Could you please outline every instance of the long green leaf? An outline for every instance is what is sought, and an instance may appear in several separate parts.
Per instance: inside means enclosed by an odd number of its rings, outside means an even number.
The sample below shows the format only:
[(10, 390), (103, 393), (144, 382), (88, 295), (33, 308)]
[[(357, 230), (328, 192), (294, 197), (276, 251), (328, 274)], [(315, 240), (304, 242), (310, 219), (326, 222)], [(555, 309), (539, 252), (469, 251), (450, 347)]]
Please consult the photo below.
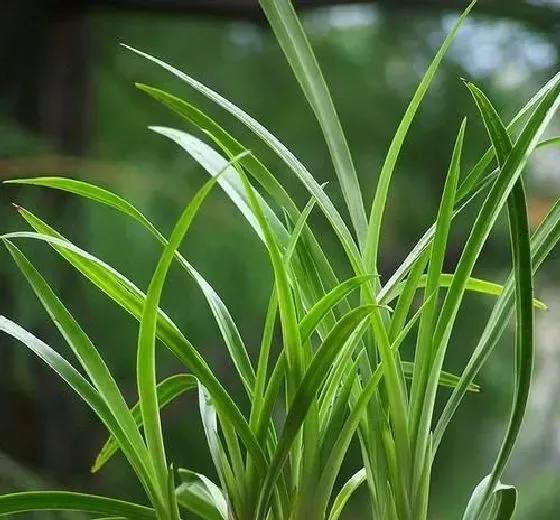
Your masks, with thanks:
[(439, 281), (442, 270), (451, 223), (456, 190), (461, 169), (462, 148), (466, 123), (464, 118), (455, 142), (452, 156), (436, 221), (436, 229), (431, 249), (427, 279), (424, 296), (424, 301), (431, 297), (430, 302), (425, 308), (420, 319), (415, 355), (410, 407), (411, 437), (415, 449), (414, 460), (415, 469), (413, 485), (416, 493), (416, 488), (419, 484), (420, 473), (424, 467), (426, 455), (425, 451), (431, 425), (422, 428), (421, 419), (425, 393), (434, 358), (433, 335), (437, 319), (437, 312)]
[[(510, 122), (507, 128), (508, 133), (511, 137), (516, 130), (520, 129), (528, 114), (532, 113), (534, 110), (551, 89), (555, 86), (560, 76), (560, 71), (536, 92), (533, 96), (518, 112)], [(491, 146), (483, 155), (478, 162), (472, 169), (468, 176), (464, 180), (458, 190), (457, 196), (459, 200), (465, 200), (480, 182), (480, 178), (495, 156), (495, 148)]]
[[(456, 207), (454, 217), (470, 204), (484, 189), (491, 181), (495, 180), (495, 175), (490, 175), (485, 178), (481, 179), (482, 176), (494, 157), (494, 148), (490, 147), (468, 174), (457, 191)], [(432, 240), (435, 230), (435, 223), (424, 234), (379, 292), (379, 299), (383, 300), (406, 275)], [(535, 108), (557, 83), (560, 76), (560, 72), (553, 76), (526, 104), (511, 121), (508, 127), (508, 132), (512, 133), (519, 128), (526, 116), (532, 112)]]
[[(320, 410), (320, 419), (321, 431), (328, 431), (330, 418), (333, 412), (335, 405), (335, 401), (339, 400), (341, 389), (346, 383), (349, 377), (349, 373), (353, 371), (353, 367), (358, 360), (362, 362), (361, 356), (365, 353), (362, 351), (356, 356), (355, 351), (365, 331), (361, 327), (357, 327), (348, 339), (348, 345), (344, 352), (337, 361), (330, 372), (323, 386), (319, 396)], [(346, 409), (348, 405), (348, 398), (344, 404)], [(324, 435), (321, 435), (323, 445), (325, 441)], [(354, 385), (358, 382), (354, 378)], [(336, 435), (339, 435), (337, 430)], [(356, 368), (358, 370), (359, 364)]]
[(416, 294), (418, 285), (429, 259), (430, 248), (427, 248), (420, 256), (409, 273), (405, 281), (400, 284), (402, 290), (400, 294), (391, 319), (389, 334), (391, 341), (399, 334), (405, 325)]
[(142, 462), (144, 473), (144, 477), (148, 480), (153, 480), (153, 469), (144, 443), (126, 403), (107, 367), (97, 350), (88, 337), (36, 269), (20, 250), (7, 240), (5, 244), (16, 263), (30, 284), (38, 298), (49, 314), (52, 320), (73, 350), (79, 362), (83, 366), (94, 385), (105, 400), (115, 418), (121, 425), (122, 430), (127, 436), (136, 453)]
[[(314, 458), (312, 469), (306, 483), (308, 491), (300, 495), (299, 502), (308, 502), (314, 494), (318, 478), (322, 471), (323, 465), (336, 442), (347, 416), (352, 392), (358, 378), (360, 364), (366, 352), (362, 350), (350, 364), (343, 358), (337, 363), (340, 367), (344, 362), (344, 374), (340, 381), (335, 394), (330, 402), (320, 402), (322, 414), (319, 433), (310, 441), (317, 445), (320, 441), (320, 448)], [(338, 366), (333, 371), (338, 372)], [(327, 393), (325, 398), (331, 398)], [(358, 328), (355, 332), (362, 332)]]
[(241, 498), (237, 494), (233, 479), (233, 474), (228, 460), (225, 454), (221, 439), (218, 432), (218, 421), (217, 412), (210, 394), (206, 388), (199, 383), (198, 388), (198, 398), (200, 415), (204, 433), (209, 449), (211, 457), (223, 488), (228, 490), (233, 495), (232, 498), (237, 504)]
[(253, 189), (244, 174), (240, 175), (253, 211), (261, 227), (266, 243), (275, 278), (275, 284), (278, 300), (278, 305), (283, 334), (284, 348), (286, 355), (288, 382), (289, 391), (295, 391), (302, 377), (303, 363), (301, 338), (297, 324), (297, 317), (294, 303), (291, 294), (287, 270), (277, 243)]
[[(460, 380), (449, 398), (439, 419), (434, 432), (434, 451), (440, 444), (447, 427), (466, 392), (466, 388), (474, 379), (498, 343), (513, 313), (514, 307), (514, 279), (512, 273), (504, 285), (504, 290), (496, 302), (491, 314), (468, 363), (461, 375)], [(556, 202), (535, 232), (531, 240), (533, 276), (552, 250), (560, 241), (560, 201)]]
[(245, 463), (238, 436), (230, 422), (226, 421), (221, 421), (220, 426), (227, 451), (222, 450), (220, 454), (222, 461), (222, 467), (224, 467), (226, 460), (230, 461), (231, 473), (230, 479), (226, 478), (228, 495), (230, 498), (231, 507), (234, 512), (234, 516), (242, 518), (246, 516), (248, 509), (250, 508), (248, 500), (248, 488), (249, 490), (252, 482), (259, 482), (258, 475), (254, 476), (252, 481), (247, 480), (245, 476)]
[(226, 500), (218, 487), (204, 475), (190, 471), (191, 470), (179, 469), (179, 474), (182, 482), (176, 490), (177, 498), (180, 505), (202, 518), (206, 520), (228, 520), (228, 510)]
[(335, 499), (331, 508), (328, 520), (338, 520), (343, 509), (352, 495), (366, 479), (366, 472), (365, 468), (363, 468), (352, 475), (349, 480), (345, 483)]
[[(146, 482), (142, 469), (142, 463), (130, 442), (104, 400), (96, 389), (65, 359), (45, 343), (15, 323), (3, 316), (0, 316), (0, 329), (20, 342), (44, 362), (62, 378), (89, 406), (117, 439), (121, 447), (144, 486), (150, 492), (150, 481)], [(157, 501), (157, 493), (152, 497)]]
[(371, 276), (359, 276), (348, 279), (334, 288), (328, 293), (309, 310), (299, 324), (300, 333), (302, 341), (306, 341), (315, 329), (320, 321), (331, 309), (351, 292), (372, 278)]
[(431, 299), (425, 308), (420, 319), (415, 354), (410, 406), (411, 438), (413, 445), (414, 465), (412, 475), (414, 515), (421, 519), (424, 515), (423, 511), (416, 510), (416, 507), (423, 507), (424, 503), (420, 499), (424, 487), (422, 477), (428, 478), (426, 468), (431, 462), (428, 455), (431, 424), (427, 421), (423, 421), (425, 396), (428, 388), (433, 384), (429, 377), (435, 377), (437, 386), (442, 367), (433, 375), (433, 368), (437, 350), (437, 343), (433, 344), (433, 337), (437, 322), (439, 279), (442, 271), (449, 233), (453, 216), (453, 209), (458, 182), (461, 170), (462, 149), (466, 123), (463, 118), (455, 143), (452, 156), (436, 221), (436, 227), (430, 253), (428, 273), (424, 296), (424, 301)]
[(266, 389), (262, 403), (260, 415), (257, 422), (256, 435), (257, 441), (264, 442), (266, 436), (266, 432), (269, 425), (271, 416), (283, 382), (285, 377), (286, 365), (285, 354), (283, 350), (279, 355), (267, 384)]
[[(504, 204), (527, 162), (529, 156), (539, 141), (542, 134), (558, 108), (560, 104), (560, 78), (543, 98), (529, 119), (490, 190), (476, 219), (460, 259), (451, 285), (446, 295), (434, 334), (434, 344), (437, 350), (433, 372), (438, 373), (442, 365), (447, 344), (452, 331), (455, 319), (464, 294), (467, 279), (471, 276), (472, 270), (480, 252)], [(432, 378), (424, 401), (423, 414), (423, 424), (431, 423), (438, 379)]]
[[(167, 378), (160, 382), (157, 386), (158, 404), (161, 409), (178, 397), (186, 391), (197, 387), (198, 382), (196, 378), (189, 374), (177, 374)], [(114, 436), (110, 436), (100, 450), (91, 469), (92, 474), (99, 471), (118, 450), (119, 447)], [(138, 429), (142, 426), (142, 418), (138, 402), (130, 411)]]
[[(445, 387), (451, 388), (455, 388), (459, 383), (460, 377), (452, 373), (442, 370), (440, 374), (439, 381), (439, 385)], [(407, 361), (401, 361), (405, 375), (408, 379), (412, 379), (414, 367), (414, 363)], [(472, 383), (468, 386), (468, 391), (475, 392), (480, 392), (480, 386), (476, 384)]]
[(424, 75), (399, 125), (390, 145), (379, 179), (369, 218), (366, 246), (364, 252), (364, 263), (373, 273), (377, 275), (378, 249), (382, 220), (393, 172), (395, 168), (401, 148), (417, 111), (429, 87), (442, 60), (453, 41), (462, 23), (469, 13), (477, 0), (473, 0), (456, 22), (444, 41)]
[(313, 177), (305, 167), (292, 153), (289, 149), (285, 146), (255, 119), (216, 92), (168, 64), (155, 57), (126, 45), (124, 47), (165, 69), (210, 99), (222, 108), (230, 113), (257, 135), (261, 139), (281, 158), (300, 180), (308, 190), (316, 199), (323, 212), (332, 225), (351, 261), (357, 274), (363, 274), (363, 270), (359, 251), (353, 239), (351, 234), (339, 213), (320, 185)]
[[(494, 296), (500, 296), (503, 291), (503, 285), (478, 278), (473, 277), (469, 277), (467, 281), (466, 288), (467, 291)], [(402, 282), (395, 287), (393, 291), (384, 298), (380, 303), (389, 303), (402, 293), (405, 284)], [(438, 281), (438, 286), (442, 288), (447, 288), (451, 285), (453, 274), (441, 274)], [(535, 298), (533, 300), (533, 306), (538, 309), (543, 310), (547, 310), (547, 305), (543, 302)], [(419, 280), (416, 286), (419, 289), (425, 287), (427, 278), (427, 275), (422, 275)]]
[(496, 485), (494, 490), (482, 513), (482, 517), (479, 516), (478, 512), (482, 506), (483, 501), (486, 501), (485, 496), (485, 491), (488, 487), (492, 476), (488, 475), (479, 483), (473, 492), (463, 516), (463, 520), (476, 520), (481, 517), (484, 520), (511, 520), (515, 511), (517, 502), (517, 491), (514, 487), (500, 483)]
[[(251, 395), (253, 389), (255, 376), (248, 354), (231, 314), (219, 296), (213, 288), (195, 268), (192, 264), (187, 261), (180, 252), (176, 250), (175, 257), (184, 270), (192, 277), (201, 290), (217, 323), (232, 360), (249, 395)], [(46, 187), (72, 193), (91, 200), (108, 206), (140, 223), (153, 236), (165, 247), (167, 240), (147, 218), (135, 207), (128, 201), (109, 191), (94, 185), (79, 180), (57, 177), (38, 177), (40, 178), (18, 179), (10, 182), (21, 184)], [(218, 183), (227, 187), (233, 185), (232, 176), (235, 180), (235, 175), (230, 164), (226, 161), (218, 163), (215, 169), (210, 170), (212, 174), (218, 176)], [(241, 151), (234, 157), (234, 161), (240, 161), (249, 156), (246, 152)], [(246, 206), (242, 206), (249, 213), (246, 218), (254, 220), (250, 211)], [(256, 223), (256, 229), (260, 230)]]
[(308, 218), (316, 203), (316, 199), (311, 198), (307, 203), (297, 220), (291, 233), (284, 255), (284, 261), (286, 264), (290, 263), (301, 235), (307, 223)]
[(261, 490), (255, 519), (263, 518), (265, 509), (279, 474), (288, 455), (291, 446), (297, 434), (301, 427), (311, 403), (333, 362), (341, 350), (349, 336), (372, 311), (373, 306), (362, 306), (353, 310), (340, 320), (323, 343), (313, 358), (311, 364), (307, 370), (289, 409), (278, 445), (270, 464)]
[(364, 243), (367, 227), (366, 216), (357, 175), (352, 160), (349, 148), (327, 86), (319, 66), (290, 0), (259, 0), (261, 5), (281, 47), (313, 111), (319, 122), (323, 132), (352, 222), (360, 244)]
[(268, 368), (270, 352), (272, 345), (275, 324), (277, 316), (278, 303), (275, 286), (269, 299), (262, 338), (259, 353), (254, 396), (251, 405), (250, 424), (254, 432), (262, 413), (268, 377)]
[(0, 516), (35, 511), (81, 511), (105, 515), (113, 517), (121, 517), (139, 520), (156, 520), (155, 511), (147, 507), (133, 503), (115, 499), (82, 493), (63, 491), (29, 491), (0, 495)]
[(90, 379), (106, 403), (115, 419), (128, 439), (141, 463), (142, 477), (149, 487), (148, 491), (159, 507), (163, 506), (161, 491), (155, 478), (154, 471), (144, 442), (138, 431), (133, 418), (121, 393), (109, 370), (93, 344), (77, 322), (54, 293), (48, 284), (32, 264), (19, 249), (8, 241), (4, 242), (17, 265), (31, 286), (33, 290), (64, 338), (72, 349), (78, 360), (86, 371)]
[[(489, 479), (487, 488), (483, 493), (478, 510), (480, 514), (491, 496), (502, 475), (519, 433), (527, 405), (534, 361), (534, 321), (532, 305), (532, 296), (533, 292), (530, 236), (526, 198), (522, 178), (513, 187), (512, 193), (508, 200), (508, 210), (516, 286), (516, 381), (510, 419), (500, 451)], [(480, 111), (497, 156), (500, 167), (504, 167), (512, 150), (512, 146), (508, 133), (491, 103), (481, 90), (469, 82), (467, 85), (473, 96)]]
[[(26, 238), (44, 241), (49, 244), (67, 261), (119, 305), (137, 319), (141, 319), (145, 296), (136, 286), (122, 275), (102, 261), (64, 239), (55, 231), (31, 213), (20, 208), (21, 212), (34, 228), (39, 229), (42, 233), (26, 232), (9, 233), (2, 236), (7, 239)], [(265, 459), (264, 454), (246, 420), (228, 393), (220, 383), (202, 357), (167, 316), (159, 310), (158, 317), (158, 325), (156, 331), (161, 340), (177, 358), (180, 362), (184, 364), (210, 392), (219, 412), (233, 424), (258, 466), (259, 472), (264, 473)]]
[(553, 136), (555, 137), (548, 138), (540, 142), (537, 146), (537, 148), (558, 145), (560, 144), (560, 136)]
[(137, 374), (137, 381), (140, 406), (148, 449), (151, 455), (157, 476), (161, 482), (167, 482), (167, 466), (157, 396), (157, 387), (155, 363), (155, 347), (159, 300), (163, 291), (165, 280), (175, 254), (200, 206), (216, 182), (216, 178), (212, 178), (196, 193), (192, 200), (186, 207), (176, 224), (168, 242), (164, 249), (153, 275), (147, 293), (138, 335)]

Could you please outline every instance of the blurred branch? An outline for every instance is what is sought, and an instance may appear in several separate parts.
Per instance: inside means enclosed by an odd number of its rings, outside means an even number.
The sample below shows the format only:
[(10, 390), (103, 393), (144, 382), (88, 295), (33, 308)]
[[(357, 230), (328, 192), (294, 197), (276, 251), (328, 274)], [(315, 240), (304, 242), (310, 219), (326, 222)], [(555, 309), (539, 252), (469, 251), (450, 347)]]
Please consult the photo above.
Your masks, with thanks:
[(60, 176), (72, 176), (101, 179), (107, 181), (138, 174), (130, 172), (130, 166), (123, 166), (115, 163), (79, 157), (62, 155), (40, 155), (27, 157), (12, 157), (5, 159), (0, 159), (0, 181), (18, 177), (53, 175)]
[(128, 164), (97, 160), (85, 157), (80, 157), (60, 155), (40, 155), (28, 157), (14, 157), (0, 160), (0, 181), (22, 177), (55, 176), (70, 177), (96, 183), (105, 183), (106, 185), (119, 186), (125, 189), (133, 185), (135, 192), (142, 192), (152, 194), (156, 192), (177, 202), (184, 203), (184, 193), (177, 189), (177, 184), (170, 185), (167, 178), (144, 173)]
[[(251, 20), (258, 23), (264, 23), (264, 18), (256, 0), (88, 0), (91, 6), (107, 6), (131, 10), (136, 9), (142, 9), (156, 12), (170, 11), (188, 14), (205, 15), (215, 17)], [(560, 9), (551, 5), (537, 5), (519, 1), (480, 0), (475, 10), (476, 14), (496, 18), (507, 19), (523, 23), (541, 32), (553, 32), (560, 27)], [(325, 6), (339, 5), (374, 4), (387, 11), (422, 11), (455, 12), (462, 11), (466, 6), (467, 0), (307, 0), (296, 0), (297, 7), (303, 10)]]

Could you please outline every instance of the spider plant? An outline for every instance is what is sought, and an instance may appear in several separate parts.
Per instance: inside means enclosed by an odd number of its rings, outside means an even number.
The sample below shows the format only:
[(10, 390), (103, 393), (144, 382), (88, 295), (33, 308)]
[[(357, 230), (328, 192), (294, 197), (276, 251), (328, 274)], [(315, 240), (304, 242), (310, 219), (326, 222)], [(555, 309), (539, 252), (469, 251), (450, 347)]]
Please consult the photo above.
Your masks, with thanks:
[[(3, 234), (2, 242), (74, 354), (82, 372), (51, 347), (6, 317), (0, 317), (0, 328), (42, 359), (92, 408), (109, 432), (92, 469), (97, 472), (119, 450), (126, 458), (144, 487), (149, 506), (93, 495), (63, 491), (27, 491), (0, 496), (0, 514), (42, 510), (77, 510), (103, 517), (178, 520), (185, 510), (207, 520), (337, 520), (353, 492), (364, 483), (369, 495), (369, 517), (380, 520), (426, 520), (433, 461), (450, 420), (467, 392), (479, 390), (474, 379), (515, 314), (515, 376), (510, 417), (497, 458), (466, 504), (463, 520), (511, 519), (518, 493), (500, 480), (512, 452), (526, 408), (534, 356), (534, 309), (545, 306), (533, 298), (533, 275), (560, 238), (560, 206), (556, 204), (532, 236), (529, 231), (523, 171), (531, 154), (538, 148), (558, 141), (540, 139), (560, 104), (560, 74), (545, 84), (508, 124), (504, 123), (481, 88), (466, 82), (488, 134), (489, 147), (472, 169), (466, 171), (461, 162), (466, 121), (459, 125), (436, 219), (387, 281), (379, 277), (380, 239), (391, 179), (410, 126), (442, 59), (473, 4), (460, 16), (425, 73), (396, 130), (379, 175), (372, 206), (366, 211), (353, 161), (326, 84), (290, 0), (261, 0), (262, 9), (321, 127), (347, 207), (337, 209), (322, 185), (292, 152), (254, 118), (210, 88), (155, 57), (125, 45), (133, 53), (170, 72), (243, 123), (278, 156), (309, 192), (309, 202), (301, 209), (267, 166), (224, 128), (186, 100), (140, 82), (137, 87), (206, 135), (206, 142), (180, 129), (152, 127), (154, 132), (176, 143), (209, 174), (209, 179), (183, 209), (168, 239), (131, 203), (104, 188), (70, 178), (44, 177), (8, 181), (63, 191), (109, 207), (143, 227), (163, 247), (146, 292), (108, 264), (74, 244), (27, 208), (15, 207), (32, 230)], [(274, 277), (257, 360), (252, 359), (225, 303), (179, 249), (201, 205), (217, 186), (225, 192), (267, 251)], [(26, 240), (42, 241), (139, 322), (136, 371), (139, 402), (130, 408), (98, 350), (26, 255), (15, 244)], [(244, 415), (197, 349), (159, 306), (169, 267), (176, 261), (202, 291), (251, 406)], [(201, 421), (219, 481), (171, 464), (163, 438), (159, 409), (189, 389), (198, 392)], [(457, 376), (443, 370), (447, 348), (466, 291), (490, 294), (495, 300), (494, 308), (463, 372)], [(503, 209), (507, 211), (511, 240), (512, 272), (503, 287), (473, 276), (478, 256)], [(311, 211), (321, 211), (334, 231), (354, 276), (342, 280), (321, 245), (320, 237), (307, 223)], [(479, 209), (453, 273), (442, 272), (452, 222), (472, 205)], [(156, 380), (156, 339), (176, 356), (186, 370), (161, 381)], [(359, 443), (363, 465), (340, 487), (337, 479), (352, 439)], [(434, 415), (439, 386), (453, 387), (442, 413)], [(398, 349), (406, 338), (415, 338), (414, 359), (404, 361)], [(279, 356), (272, 356), (272, 340), (278, 326), (284, 342)], [(340, 213), (349, 212), (350, 227)]]

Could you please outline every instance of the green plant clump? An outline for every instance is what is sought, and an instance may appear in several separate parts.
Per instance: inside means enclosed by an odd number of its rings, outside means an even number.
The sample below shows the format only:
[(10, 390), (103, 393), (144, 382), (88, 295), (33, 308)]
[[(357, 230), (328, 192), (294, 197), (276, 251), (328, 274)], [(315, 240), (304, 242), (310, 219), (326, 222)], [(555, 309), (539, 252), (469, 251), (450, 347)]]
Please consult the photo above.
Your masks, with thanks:
[[(509, 519), (515, 512), (517, 489), (500, 481), (515, 444), (526, 408), (534, 356), (534, 308), (544, 306), (533, 298), (533, 275), (560, 238), (560, 206), (556, 204), (532, 236), (529, 231), (523, 171), (533, 150), (558, 141), (540, 139), (560, 104), (560, 74), (552, 78), (506, 126), (478, 86), (466, 83), (487, 130), (490, 146), (473, 168), (463, 172), (461, 160), (466, 123), (460, 123), (436, 219), (390, 278), (383, 283), (378, 274), (379, 244), (388, 192), (399, 154), (418, 107), (472, 3), (457, 21), (426, 72), (397, 128), (378, 179), (371, 210), (366, 212), (350, 152), (323, 76), (290, 0), (260, 0), (261, 6), (324, 134), (351, 221), (350, 228), (321, 185), (289, 149), (256, 120), (216, 92), (153, 56), (127, 46), (129, 50), (170, 72), (239, 120), (278, 155), (309, 192), (309, 203), (301, 210), (265, 164), (210, 117), (187, 101), (142, 83), (137, 87), (187, 120), (208, 137), (208, 143), (180, 130), (155, 126), (152, 130), (176, 142), (211, 175), (184, 209), (168, 239), (137, 209), (117, 195), (94, 185), (66, 178), (47, 177), (10, 181), (65, 191), (108, 206), (141, 224), (164, 248), (146, 293), (100, 259), (77, 247), (29, 210), (15, 208), (33, 230), (3, 234), (2, 241), (82, 366), (84, 374), (44, 342), (1, 315), (0, 328), (27, 347), (60, 375), (98, 416), (110, 433), (92, 468), (97, 472), (117, 450), (123, 453), (144, 488), (150, 507), (111, 498), (64, 491), (19, 492), (0, 496), (0, 514), (42, 510), (77, 510), (113, 518), (178, 520), (185, 511), (208, 520), (337, 520), (353, 492), (364, 483), (369, 497), (368, 516), (377, 520), (426, 520), (433, 461), (450, 420), (467, 391), (479, 390), (473, 381), (515, 312), (515, 378), (509, 423), (495, 462), (467, 503), (462, 520)], [(267, 249), (274, 278), (257, 361), (252, 360), (229, 312), (213, 288), (178, 250), (196, 213), (216, 184), (226, 193)], [(137, 361), (138, 403), (130, 409), (96, 347), (16, 243), (22, 239), (41, 240), (139, 322)], [(197, 284), (205, 297), (251, 405), (245, 415), (186, 336), (158, 306), (169, 269), (175, 260)], [(198, 390), (201, 421), (219, 481), (170, 464), (163, 439), (159, 409), (191, 388)], [(458, 377), (443, 370), (447, 346), (466, 290), (494, 295), (494, 309), (463, 372)], [(507, 210), (511, 241), (512, 273), (503, 287), (472, 276), (476, 261), (504, 206)], [(331, 224), (354, 275), (341, 281), (307, 219), (316, 207)], [(477, 214), (453, 274), (441, 271), (451, 226), (466, 206), (477, 206)], [(176, 356), (187, 372), (156, 381), (156, 338)], [(359, 444), (363, 466), (341, 487), (337, 478), (352, 440)], [(453, 387), (441, 415), (433, 414), (439, 385)], [(414, 360), (402, 361), (398, 347), (415, 333)], [(284, 347), (275, 359), (271, 347), (275, 327), (280, 326)]]

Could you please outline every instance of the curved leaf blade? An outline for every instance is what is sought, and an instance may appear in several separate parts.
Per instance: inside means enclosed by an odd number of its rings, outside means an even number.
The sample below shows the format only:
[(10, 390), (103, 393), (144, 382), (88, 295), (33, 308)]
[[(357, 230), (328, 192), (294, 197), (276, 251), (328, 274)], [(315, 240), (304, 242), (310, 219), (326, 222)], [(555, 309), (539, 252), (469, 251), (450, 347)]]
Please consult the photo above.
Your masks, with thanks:
[(133, 518), (139, 520), (155, 520), (156, 516), (154, 510), (141, 505), (116, 499), (81, 493), (65, 491), (29, 491), (0, 495), (0, 516), (3, 516), (33, 511), (80, 511), (105, 515), (111, 517)]
[[(530, 155), (538, 143), (545, 129), (560, 105), (560, 76), (542, 99), (525, 126), (490, 190), (477, 217), (460, 259), (450, 288), (444, 301), (434, 336), (434, 341), (438, 350), (438, 359), (434, 365), (436, 370), (441, 369), (446, 348), (465, 289), (466, 281), (470, 275), (480, 252), (499, 214), (525, 166)], [(435, 398), (435, 389), (433, 383), (430, 389), (430, 395), (426, 402), (425, 414), (432, 415)], [(434, 440), (436, 446), (438, 441), (437, 436)]]
[(318, 63), (291, 2), (284, 0), (260, 0), (260, 4), (263, 9), (281, 47), (322, 129), (349, 213), (360, 244), (364, 244), (367, 228), (366, 215), (357, 176), (348, 145), (327, 86)]
[[(141, 319), (145, 295), (129, 280), (117, 271), (99, 259), (60, 237), (58, 233), (29, 212), (19, 209), (42, 233), (28, 232), (18, 232), (5, 234), (2, 238), (25, 238), (43, 241), (47, 243), (83, 275), (112, 299), (116, 303), (137, 319)], [(229, 394), (214, 375), (206, 362), (194, 347), (174, 324), (162, 311), (158, 311), (158, 324), (156, 330), (158, 337), (180, 362), (184, 364), (210, 392), (220, 414), (232, 423), (256, 462), (259, 472), (264, 473), (265, 456), (246, 420)]]
[[(446, 429), (465, 394), (466, 388), (474, 379), (498, 343), (509, 322), (514, 310), (514, 293), (513, 274), (510, 274), (503, 291), (495, 304), (482, 334), (467, 365), (461, 375), (460, 380), (446, 404), (439, 419), (434, 432), (434, 450), (440, 444)], [(537, 271), (553, 248), (560, 242), (560, 201), (557, 201), (533, 235), (531, 241), (533, 274)]]
[[(466, 284), (466, 291), (493, 296), (500, 296), (504, 289), (504, 285), (474, 277), (469, 277)], [(389, 303), (401, 294), (404, 287), (404, 282), (400, 282), (393, 290), (393, 291), (384, 298), (380, 303)], [(451, 285), (453, 274), (444, 273), (440, 275), (438, 282), (439, 287), (443, 288), (447, 288)], [(547, 304), (535, 298), (533, 300), (533, 306), (540, 310), (548, 310)], [(426, 286), (427, 275), (422, 275), (417, 285), (418, 290)]]
[(414, 461), (415, 469), (413, 482), (414, 492), (420, 487), (420, 479), (427, 457), (428, 441), (431, 425), (431, 419), (424, 421), (424, 409), (426, 394), (430, 385), (430, 377), (434, 377), (437, 385), (441, 367), (431, 376), (438, 344), (432, 341), (437, 324), (439, 279), (442, 270), (452, 219), (456, 191), (461, 169), (462, 150), (466, 124), (466, 119), (463, 119), (456, 139), (436, 221), (436, 227), (430, 253), (427, 280), (424, 295), (425, 308), (420, 319), (414, 359), (414, 373), (412, 383), (410, 407), (411, 435), (411, 440), (414, 444)]
[(323, 317), (336, 305), (344, 298), (354, 290), (373, 278), (372, 276), (357, 276), (344, 281), (334, 288), (328, 293), (309, 310), (299, 324), (300, 334), (303, 342), (309, 338)]
[[(145, 481), (142, 465), (135, 450), (122, 430), (121, 426), (114, 417), (105, 401), (96, 389), (64, 358), (48, 345), (20, 326), (0, 314), (0, 329), (20, 342), (54, 371), (84, 400), (117, 439), (123, 451), (146, 489), (150, 493), (150, 483)], [(157, 493), (153, 498), (157, 501)]]
[[(254, 385), (255, 375), (245, 346), (233, 319), (228, 309), (215, 290), (184, 256), (177, 250), (174, 256), (181, 266), (192, 278), (201, 290), (219, 328), (231, 358), (247, 391), (251, 395)], [(50, 188), (63, 191), (77, 195), (112, 208), (117, 211), (132, 218), (140, 224), (165, 247), (167, 240), (147, 218), (133, 205), (128, 201), (106, 189), (78, 180), (59, 177), (38, 177), (40, 178), (19, 179), (7, 182)], [(228, 161), (223, 161), (216, 170), (211, 170), (212, 174), (218, 176), (218, 183), (229, 186), (232, 181), (225, 178), (228, 171), (223, 169), (229, 166)], [(241, 151), (234, 159), (240, 161), (249, 156), (246, 152)], [(33, 218), (27, 218), (26, 213), (22, 213), (23, 217), (33, 226)]]
[[(528, 400), (534, 361), (534, 319), (532, 305), (533, 286), (531, 256), (530, 236), (526, 198), (523, 182), (521, 177), (514, 186), (508, 200), (508, 211), (515, 278), (516, 312), (516, 379), (510, 419), (499, 453), (488, 481), (487, 488), (483, 491), (477, 514), (481, 514), (499, 481), (511, 454), (523, 421)], [(480, 111), (497, 156), (500, 166), (504, 168), (512, 151), (512, 145), (507, 131), (490, 101), (480, 89), (471, 83), (467, 84)]]
[[(189, 374), (176, 374), (165, 379), (157, 385), (158, 404), (161, 410), (168, 404), (181, 395), (186, 391), (197, 387), (198, 381), (195, 377)], [(92, 474), (99, 471), (119, 449), (115, 437), (111, 435), (104, 444), (100, 450), (91, 469)], [(130, 411), (138, 429), (142, 427), (142, 419), (138, 402)]]
[(366, 481), (366, 472), (365, 468), (363, 468), (351, 476), (349, 480), (345, 483), (333, 502), (328, 520), (338, 520), (343, 509), (353, 493), (358, 489), (361, 484)]
[(181, 483), (176, 490), (177, 500), (181, 506), (206, 520), (228, 520), (228, 512), (227, 503), (220, 489), (209, 479), (205, 476), (199, 473), (184, 469), (179, 469), (178, 472), (181, 479)]
[(357, 274), (363, 274), (362, 264), (359, 251), (348, 228), (332, 202), (323, 189), (299, 160), (294, 156), (290, 150), (257, 121), (242, 110), (216, 92), (179, 70), (151, 55), (127, 45), (122, 46), (165, 69), (214, 102), (239, 120), (268, 145), (287, 165), (316, 199), (326, 217), (330, 221), (346, 252)]
[[(440, 374), (439, 381), (439, 385), (444, 387), (451, 388), (455, 388), (458, 384), (460, 380), (460, 377), (450, 372), (442, 370)], [(413, 375), (414, 363), (409, 361), (400, 361), (403, 367), (403, 371), (407, 379), (411, 379)], [(472, 382), (468, 387), (468, 391), (473, 392), (480, 392), (480, 386)]]
[[(18, 248), (8, 241), (4, 242), (16, 264), (22, 272), (40, 301), (48, 313), (51, 319), (74, 352), (79, 362), (83, 366), (94, 385), (107, 404), (116, 420), (121, 426), (123, 432), (129, 440), (142, 464), (144, 476), (148, 482), (154, 479), (153, 469), (143, 440), (139, 433), (133, 418), (121, 393), (108, 368), (90, 339), (33, 265)], [(118, 447), (117, 440), (113, 437), (114, 445)], [(153, 489), (158, 489), (155, 481)]]
[(373, 274), (377, 274), (378, 250), (382, 220), (393, 172), (397, 162), (400, 151), (416, 113), (430, 85), (441, 62), (447, 51), (453, 42), (461, 25), (477, 1), (473, 0), (457, 20), (438, 51), (419, 84), (390, 144), (380, 175), (369, 218), (366, 245), (364, 252), (364, 264), (372, 267)]
[(156, 389), (155, 348), (159, 303), (167, 275), (177, 250), (181, 243), (202, 203), (218, 179), (214, 177), (207, 181), (195, 195), (183, 211), (172, 232), (170, 238), (161, 255), (148, 288), (138, 335), (137, 370), (137, 382), (140, 407), (148, 449), (152, 458), (160, 482), (167, 482), (167, 465)]
[(275, 485), (277, 479), (289, 453), (290, 448), (303, 423), (308, 410), (333, 362), (339, 354), (346, 341), (352, 333), (369, 314), (373, 311), (375, 307), (364, 305), (352, 310), (337, 323), (316, 353), (301, 383), (289, 409), (276, 451), (270, 463), (259, 497), (256, 518), (260, 518), (266, 507)]
[(284, 262), (276, 239), (255, 194), (254, 190), (243, 172), (239, 172), (241, 180), (245, 188), (249, 202), (262, 230), (274, 273), (279, 312), (283, 335), (284, 348), (288, 370), (287, 374), (288, 394), (294, 392), (301, 380), (303, 368), (302, 343), (297, 323), (297, 315), (290, 288), (287, 268)]
[(490, 483), (491, 475), (488, 475), (479, 483), (473, 492), (463, 516), (463, 520), (475, 520), (479, 518), (483, 520), (511, 520), (515, 511), (517, 503), (517, 491), (515, 487), (503, 484), (499, 482), (492, 493), (490, 500), (482, 512), (482, 517), (476, 513), (483, 506), (485, 491)]

